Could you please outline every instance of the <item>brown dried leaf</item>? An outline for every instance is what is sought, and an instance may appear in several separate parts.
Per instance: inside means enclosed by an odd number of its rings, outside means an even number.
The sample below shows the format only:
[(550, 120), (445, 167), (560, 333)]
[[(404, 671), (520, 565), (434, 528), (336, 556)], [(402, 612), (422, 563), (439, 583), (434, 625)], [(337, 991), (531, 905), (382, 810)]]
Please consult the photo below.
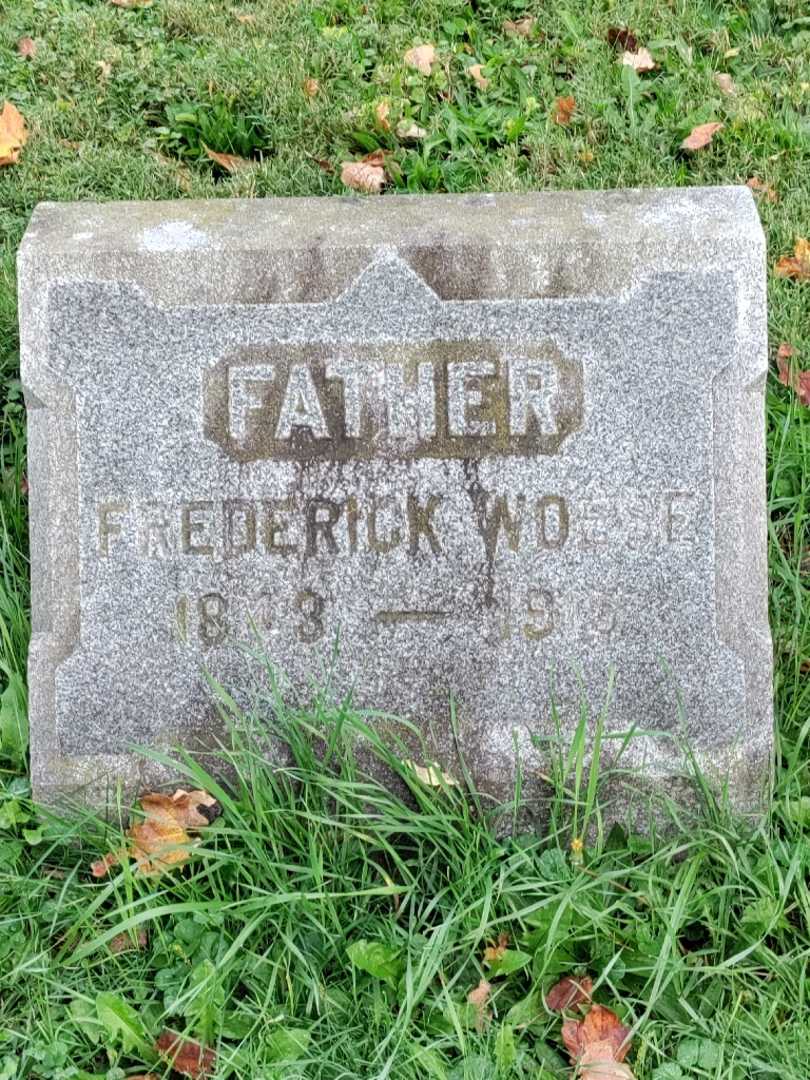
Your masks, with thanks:
[(569, 125), (576, 107), (576, 102), (574, 96), (558, 97), (554, 105), (554, 111), (551, 117), (555, 123), (564, 126)]
[[(794, 256), (784, 256), (776, 262), (774, 269), (777, 276), (802, 281), (810, 280), (810, 241), (803, 238), (797, 238), (794, 249)], [(4, 163), (0, 159), (0, 164)]]
[(119, 863), (122, 857), (126, 857), (126, 848), (122, 851), (116, 852), (111, 852), (104, 855), (102, 859), (94, 861), (91, 865), (91, 873), (93, 877), (100, 878), (106, 876), (111, 868)]
[(686, 138), (682, 141), (681, 146), (682, 149), (693, 151), (704, 148), (709, 145), (712, 141), (714, 134), (723, 128), (723, 124), (719, 122), (709, 122), (695, 127)]
[(648, 49), (645, 46), (635, 51), (625, 51), (622, 56), (621, 62), (623, 65), (632, 67), (635, 71), (641, 74), (649, 72), (655, 69), (657, 65)]
[(467, 996), (467, 1000), (469, 1004), (473, 1005), (476, 1015), (475, 1023), (476, 1029), (479, 1033), (483, 1031), (490, 1018), (490, 1014), (487, 1005), (491, 992), (492, 987), (490, 983), (484, 979), (481, 979), (477, 987), (469, 992)]
[(386, 100), (381, 100), (375, 107), (374, 111), (377, 122), (384, 131), (391, 131), (391, 125), (388, 118), (390, 113), (390, 103)]
[(30, 37), (22, 37), (17, 43), (17, 50), (19, 54), (25, 58), (33, 59), (36, 55), (37, 51), (37, 43)]
[(548, 1008), (553, 1011), (560, 1012), (573, 1008), (582, 1003), (590, 1002), (593, 988), (592, 980), (587, 976), (580, 978), (572, 976), (566, 976), (551, 988), (546, 996), (546, 1003)]
[(21, 151), (28, 138), (28, 134), (23, 116), (12, 103), (6, 101), (0, 116), (0, 166), (15, 164), (19, 161)]
[(737, 90), (731, 75), (727, 73), (715, 73), (713, 77), (716, 84), (722, 93), (728, 96), (736, 96)]
[(489, 79), (484, 76), (482, 72), (483, 65), (477, 63), (470, 66), (467, 70), (468, 75), (473, 78), (480, 90), (486, 90), (489, 85)]
[(799, 369), (791, 369), (790, 360), (797, 355), (797, 351), (790, 343), (782, 342), (779, 347), (777, 353), (778, 380), (784, 385), (792, 388), (803, 405), (810, 407), (810, 372)]
[(369, 194), (380, 194), (382, 188), (387, 181), (382, 152), (377, 151), (358, 161), (354, 162), (343, 162), (341, 168), (341, 182), (352, 189)]
[(501, 933), (498, 937), (496, 946), (487, 946), (484, 951), (484, 962), (490, 965), (502, 959), (508, 947), (509, 941), (509, 936), (505, 933)]
[(610, 27), (607, 33), (607, 40), (610, 45), (615, 47), (624, 51), (635, 52), (637, 48), (637, 40), (632, 32), (628, 28)]
[(203, 148), (210, 159), (230, 174), (235, 174), (241, 170), (252, 167), (255, 163), (237, 155), (217, 152), (209, 148), (207, 145), (203, 144)]
[(193, 1079), (211, 1076), (214, 1072), (216, 1061), (216, 1054), (213, 1049), (205, 1047), (198, 1042), (184, 1038), (171, 1031), (166, 1030), (160, 1035), (155, 1044), (155, 1048), (160, 1055), (168, 1060), (174, 1070)]
[(136, 932), (135, 941), (129, 932), (124, 932), (113, 937), (108, 943), (108, 948), (111, 953), (118, 954), (128, 951), (135, 951), (144, 949), (148, 943), (148, 937), (145, 930), (140, 929)]
[(770, 202), (777, 202), (779, 197), (775, 188), (771, 185), (760, 180), (757, 176), (751, 178), (746, 182), (746, 186), (750, 188), (755, 194), (762, 194)]
[(233, 12), (235, 19), (240, 23), (244, 25), (256, 25), (256, 15), (252, 13), (245, 13)]
[[(594, 1043), (607, 1044), (610, 1054), (610, 1060), (617, 1062), (623, 1061), (630, 1048), (630, 1029), (622, 1025), (618, 1017), (612, 1010), (600, 1005), (593, 1005), (582, 1021), (571, 1020), (564, 1022), (562, 1029), (562, 1038), (572, 1062), (577, 1063)], [(605, 1052), (604, 1047), (600, 1047), (600, 1054)]]
[(431, 74), (432, 66), (437, 59), (437, 54), (435, 48), (432, 44), (424, 44), (409, 49), (404, 55), (404, 61), (407, 65), (416, 69), (423, 75), (428, 76)]
[(532, 35), (535, 22), (535, 16), (528, 15), (516, 20), (506, 20), (502, 23), (502, 27), (505, 32), (528, 38)]
[(320, 84), (318, 80), (314, 78), (307, 78), (303, 84), (303, 89), (306, 96), (311, 99), (315, 97), (320, 92)]

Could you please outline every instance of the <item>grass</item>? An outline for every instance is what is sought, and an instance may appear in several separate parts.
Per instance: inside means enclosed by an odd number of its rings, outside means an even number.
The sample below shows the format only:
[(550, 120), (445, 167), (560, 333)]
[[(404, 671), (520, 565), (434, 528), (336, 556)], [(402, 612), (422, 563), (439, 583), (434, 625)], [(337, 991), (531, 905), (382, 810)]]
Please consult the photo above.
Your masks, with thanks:
[[(767, 391), (771, 619), (775, 648), (776, 781), (770, 813), (753, 835), (708, 803), (701, 822), (648, 841), (620, 832), (598, 835), (579, 863), (569, 850), (571, 821), (594, 803), (593, 786), (571, 791), (558, 779), (544, 838), (501, 842), (455, 792), (425, 789), (405, 774), (418, 808), (387, 795), (360, 772), (348, 749), (335, 759), (340, 781), (328, 778), (314, 754), (325, 729), (345, 741), (361, 719), (322, 705), (303, 717), (280, 717), (294, 757), (289, 772), (273, 774), (257, 756), (256, 719), (233, 751), (238, 782), (189, 869), (147, 884), (122, 871), (106, 884), (88, 878), (87, 864), (113, 842), (96, 823), (44, 820), (30, 804), (25, 776), (25, 658), (29, 633), (23, 405), (18, 378), (14, 255), (32, 208), (40, 200), (331, 194), (341, 192), (340, 162), (387, 149), (391, 187), (414, 192), (741, 183), (755, 176), (775, 190), (777, 201), (758, 196), (772, 264), (810, 230), (810, 22), (804, 0), (742, 3), (673, 0), (661, 5), (439, 0), (208, 3), (168, 0), (128, 10), (94, 0), (5, 0), (0, 25), (0, 94), (23, 111), (32, 133), (19, 164), (0, 169), (0, 1031), (0, 1080), (121, 1075), (149, 1067), (151, 1038), (167, 1024), (217, 1045), (222, 1075), (465, 1077), (563, 1075), (558, 1024), (536, 997), (565, 971), (591, 972), (601, 997), (635, 1026), (633, 1068), (640, 1080), (810, 1076), (809, 937), (810, 543), (810, 413), (771, 371)], [(771, 350), (788, 341), (810, 368), (810, 286), (769, 275)], [(528, 962), (493, 981), (492, 1022), (477, 1033), (465, 997), (483, 975), (482, 949), (503, 931)], [(630, 26), (660, 66), (635, 80), (623, 71), (606, 39), (610, 26)], [(443, 59), (428, 80), (402, 64), (406, 49), (429, 40)], [(725, 124), (709, 148), (689, 156), (678, 147), (693, 126), (713, 119)], [(386, 980), (353, 965), (346, 946), (379, 942)], [(147, 948), (111, 955), (103, 942), (136, 924), (149, 931)], [(254, 162), (231, 176), (207, 158), (204, 146)], [(529, 12), (538, 17), (531, 39), (504, 33), (501, 22)], [(553, 123), (554, 100), (572, 95), (577, 104), (569, 126)], [(427, 130), (417, 143), (395, 137), (400, 119)], [(18, 55), (15, 43), (28, 35), (38, 44), (33, 60)], [(465, 69), (478, 61), (490, 83), (480, 91)], [(712, 76), (731, 73), (737, 93), (723, 94)], [(380, 125), (376, 109), (387, 101), (392, 132)], [(315, 97), (302, 92), (306, 78), (320, 83)]]

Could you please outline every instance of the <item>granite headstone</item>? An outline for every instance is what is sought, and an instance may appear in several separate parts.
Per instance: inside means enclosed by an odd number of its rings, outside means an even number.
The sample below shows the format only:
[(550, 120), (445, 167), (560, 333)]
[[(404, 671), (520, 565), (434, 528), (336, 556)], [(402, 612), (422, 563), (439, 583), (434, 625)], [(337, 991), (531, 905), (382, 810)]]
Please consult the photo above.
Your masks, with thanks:
[(117, 779), (132, 788), (158, 779), (131, 746), (198, 742), (217, 728), (206, 671), (247, 701), (260, 672), (244, 648), (263, 650), (296, 701), (327, 675), (335, 695), (421, 724), (437, 761), (455, 767), (448, 701), (457, 700), (458, 744), (480, 789), (497, 798), (509, 796), (519, 749), (527, 794), (544, 768), (543, 737), (575, 726), (582, 702), (598, 714), (615, 673), (605, 724), (611, 732), (635, 732), (622, 758), (664, 790), (675, 790), (682, 771), (681, 736), (741, 810), (756, 810), (767, 775), (772, 733), (771, 650), (767, 620), (763, 394), (766, 365), (764, 241), (751, 193), (743, 188), (588, 193), (39, 205), (19, 256), (23, 377), (29, 414), (33, 634), (29, 664), (32, 767), (36, 796), (52, 800), (67, 793), (99, 803)]

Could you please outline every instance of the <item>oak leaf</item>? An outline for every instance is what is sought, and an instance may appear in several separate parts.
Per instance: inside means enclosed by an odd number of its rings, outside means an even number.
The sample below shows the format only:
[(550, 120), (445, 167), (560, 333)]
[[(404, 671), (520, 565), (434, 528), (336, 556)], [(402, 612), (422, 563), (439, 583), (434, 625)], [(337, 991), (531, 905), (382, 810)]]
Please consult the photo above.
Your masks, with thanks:
[(482, 71), (483, 65), (477, 63), (470, 66), (467, 70), (468, 75), (472, 78), (481, 90), (486, 90), (489, 85), (489, 79), (484, 76)]
[(136, 863), (136, 872), (145, 875), (161, 873), (170, 867), (187, 861), (195, 841), (189, 834), (189, 830), (196, 831), (211, 823), (221, 812), (218, 802), (206, 792), (199, 790), (189, 792), (179, 789), (172, 795), (152, 792), (141, 797), (140, 802), (145, 817), (131, 826), (127, 833), (130, 842), (128, 847), (108, 854), (91, 865), (93, 877), (104, 877), (111, 867), (126, 859), (133, 859)]
[[(774, 271), (777, 276), (802, 281), (810, 280), (810, 241), (798, 237), (795, 243), (793, 256), (784, 256), (775, 263)], [(0, 144), (0, 153), (2, 153), (2, 144)]]
[(622, 65), (632, 67), (637, 73), (641, 74), (649, 72), (655, 69), (657, 65), (648, 49), (643, 47), (635, 51), (624, 51), (621, 61)]
[(306, 96), (311, 99), (315, 97), (320, 92), (320, 84), (317, 79), (309, 77), (303, 82), (303, 89)]
[(637, 40), (634, 34), (628, 28), (610, 27), (607, 33), (607, 40), (609, 44), (624, 51), (635, 52), (637, 48)]
[(230, 174), (235, 174), (239, 171), (253, 166), (255, 163), (238, 155), (216, 152), (203, 143), (203, 145), (206, 155), (214, 162)]
[(17, 43), (17, 50), (19, 54), (25, 58), (33, 59), (35, 57), (37, 50), (37, 43), (30, 37), (22, 37)]
[(554, 105), (554, 110), (552, 116), (553, 121), (558, 125), (567, 126), (571, 122), (576, 106), (576, 102), (574, 96), (558, 97)]
[(630, 1049), (630, 1029), (624, 1026), (613, 1011), (601, 1005), (593, 1005), (582, 1020), (566, 1020), (562, 1027), (562, 1038), (572, 1062), (576, 1064), (594, 1044), (604, 1044), (599, 1047), (600, 1057), (608, 1053), (611, 1061), (622, 1062)]
[(503, 30), (507, 33), (530, 38), (536, 21), (534, 16), (528, 15), (516, 20), (505, 20), (502, 24)]
[(746, 182), (746, 186), (756, 194), (762, 194), (770, 202), (777, 202), (779, 197), (775, 188), (771, 185), (762, 181), (757, 177), (753, 176)]
[(582, 1003), (590, 1002), (593, 988), (593, 981), (587, 976), (580, 978), (572, 976), (566, 976), (551, 988), (546, 996), (546, 1003), (548, 1008), (553, 1011), (560, 1012), (573, 1008)]
[(709, 122), (694, 127), (688, 136), (681, 142), (681, 148), (685, 150), (693, 151), (704, 148), (709, 145), (712, 141), (714, 134), (723, 128), (723, 124), (719, 122)]
[(371, 153), (359, 161), (353, 162), (343, 162), (341, 168), (341, 181), (347, 186), (355, 190), (370, 194), (379, 194), (387, 181), (384, 153), (378, 150)]
[(21, 151), (28, 138), (28, 134), (23, 116), (12, 103), (7, 101), (0, 113), (0, 166), (15, 164), (19, 161)]
[(723, 73), (717, 72), (713, 77), (716, 84), (722, 93), (728, 96), (734, 96), (737, 92), (736, 86), (731, 75), (727, 73)]
[(489, 1000), (492, 988), (490, 983), (486, 980), (482, 978), (477, 987), (469, 992), (467, 996), (467, 1002), (474, 1007), (475, 1013), (475, 1025), (476, 1029), (479, 1033), (483, 1031), (490, 1018), (490, 1014), (487, 1008), (487, 1004)]
[(174, 1070), (195, 1080), (211, 1076), (215, 1070), (216, 1054), (213, 1049), (205, 1047), (197, 1041), (184, 1038), (166, 1029), (158, 1038), (154, 1047), (160, 1055), (169, 1061)]
[(409, 49), (404, 55), (404, 61), (407, 65), (416, 69), (423, 75), (428, 76), (431, 74), (433, 64), (437, 58), (435, 47), (431, 44), (423, 44)]

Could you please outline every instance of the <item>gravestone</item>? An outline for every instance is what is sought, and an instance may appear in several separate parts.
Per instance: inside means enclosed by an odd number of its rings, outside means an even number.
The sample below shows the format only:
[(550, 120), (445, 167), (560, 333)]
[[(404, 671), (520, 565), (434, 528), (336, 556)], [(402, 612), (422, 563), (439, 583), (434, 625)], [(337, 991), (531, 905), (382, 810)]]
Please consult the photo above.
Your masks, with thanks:
[(103, 799), (117, 778), (133, 788), (157, 779), (131, 746), (204, 743), (217, 726), (206, 672), (248, 701), (261, 673), (244, 648), (263, 650), (296, 701), (327, 675), (334, 694), (420, 724), (437, 761), (456, 769), (448, 701), (457, 700), (458, 744), (481, 791), (508, 798), (519, 749), (529, 797), (546, 765), (543, 737), (573, 731), (583, 701), (594, 717), (604, 706), (609, 732), (637, 732), (623, 748), (623, 764), (642, 768), (653, 786), (673, 792), (684, 767), (678, 739), (686, 736), (712, 781), (728, 784), (739, 809), (756, 810), (767, 773), (772, 730), (770, 641), (767, 621), (763, 395), (766, 366), (764, 240), (750, 192), (743, 188), (591, 193), (40, 205), (24, 238), (19, 261), (23, 375), (29, 412), (33, 628), (29, 672), (33, 779), (37, 797)]

